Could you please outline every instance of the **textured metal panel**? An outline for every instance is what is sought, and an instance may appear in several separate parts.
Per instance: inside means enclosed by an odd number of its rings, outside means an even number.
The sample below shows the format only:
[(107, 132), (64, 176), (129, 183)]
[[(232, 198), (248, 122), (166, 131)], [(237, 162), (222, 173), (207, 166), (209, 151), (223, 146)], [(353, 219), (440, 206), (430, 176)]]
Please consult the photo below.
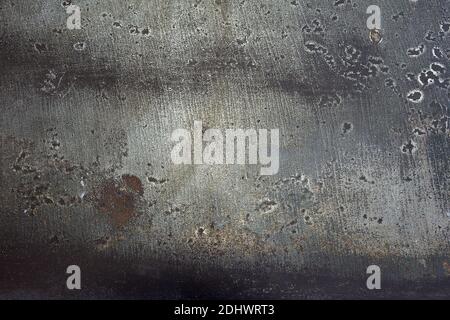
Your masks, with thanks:
[[(369, 0), (228, 1), (222, 0), (168, 1), (71, 1), (82, 9), (82, 30), (66, 29), (68, 1), (0, 1), (0, 187), (0, 298), (299, 298), (450, 297), (449, 73), (446, 69), (431, 72), (432, 63), (449, 69), (449, 1), (378, 1), (382, 15), (382, 43), (372, 44), (366, 24)], [(280, 169), (277, 175), (261, 177), (256, 166), (176, 166), (170, 160), (170, 134), (177, 128), (192, 128), (194, 120), (203, 121), (204, 128), (280, 128)], [(82, 291), (69, 291), (66, 287), (66, 267), (76, 263), (82, 270)], [(382, 267), (382, 290), (370, 291), (366, 289), (366, 267), (373, 264)], [(417, 96), (409, 92), (420, 88), (424, 97)]]

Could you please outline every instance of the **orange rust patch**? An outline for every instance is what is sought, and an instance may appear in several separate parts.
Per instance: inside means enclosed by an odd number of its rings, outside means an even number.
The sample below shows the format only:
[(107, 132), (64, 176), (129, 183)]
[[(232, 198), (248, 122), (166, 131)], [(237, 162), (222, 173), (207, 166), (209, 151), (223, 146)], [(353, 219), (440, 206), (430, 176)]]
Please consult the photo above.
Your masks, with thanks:
[(128, 223), (130, 219), (136, 215), (136, 211), (138, 196), (143, 196), (143, 188), (140, 179), (135, 176), (127, 175), (123, 175), (121, 181), (116, 181), (112, 179), (103, 184), (97, 193), (95, 207), (102, 213), (109, 215), (114, 226), (118, 227), (122, 227)]

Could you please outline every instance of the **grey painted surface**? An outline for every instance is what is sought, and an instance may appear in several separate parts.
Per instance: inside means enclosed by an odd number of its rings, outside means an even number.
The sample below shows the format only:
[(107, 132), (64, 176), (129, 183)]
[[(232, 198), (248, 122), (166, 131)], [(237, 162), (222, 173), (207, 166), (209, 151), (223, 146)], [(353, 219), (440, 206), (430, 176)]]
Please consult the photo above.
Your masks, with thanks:
[[(201, 1), (74, 1), (82, 10), (82, 30), (67, 30), (65, 7), (58, 1), (1, 1), (0, 6), (0, 160), (0, 298), (303, 298), (450, 297), (449, 71), (442, 71), (434, 82), (422, 87), (416, 77), (434, 61), (449, 69), (449, 1), (377, 1), (382, 10), (382, 42), (376, 46), (369, 41), (366, 9), (374, 1)], [(176, 128), (191, 128), (194, 120), (201, 120), (206, 128), (280, 128), (280, 170), (277, 175), (261, 177), (256, 166), (174, 166), (170, 160), (170, 134)], [(82, 291), (67, 291), (65, 268), (73, 263), (82, 267)], [(382, 291), (366, 290), (366, 268), (373, 263), (382, 268)], [(407, 100), (411, 89), (422, 89), (425, 98), (419, 104)], [(426, 46), (422, 56), (408, 56), (408, 48)]]

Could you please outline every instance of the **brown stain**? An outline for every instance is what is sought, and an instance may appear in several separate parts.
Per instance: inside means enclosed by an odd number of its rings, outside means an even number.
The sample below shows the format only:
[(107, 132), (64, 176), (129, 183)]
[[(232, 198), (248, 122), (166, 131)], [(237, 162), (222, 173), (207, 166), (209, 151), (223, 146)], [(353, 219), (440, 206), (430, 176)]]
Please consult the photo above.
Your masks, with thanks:
[(131, 175), (123, 175), (119, 181), (112, 179), (105, 182), (97, 193), (95, 206), (100, 212), (109, 215), (113, 225), (119, 228), (124, 226), (136, 215), (137, 203), (139, 199), (143, 194), (143, 187), (139, 178)]
[(125, 174), (126, 175), (122, 175), (122, 179), (126, 186), (130, 189), (142, 196), (144, 193), (143, 185), (140, 179), (137, 177), (133, 175)]
[(443, 263), (443, 267), (444, 271), (448, 277), (449, 275), (450, 277), (450, 263), (445, 261)]

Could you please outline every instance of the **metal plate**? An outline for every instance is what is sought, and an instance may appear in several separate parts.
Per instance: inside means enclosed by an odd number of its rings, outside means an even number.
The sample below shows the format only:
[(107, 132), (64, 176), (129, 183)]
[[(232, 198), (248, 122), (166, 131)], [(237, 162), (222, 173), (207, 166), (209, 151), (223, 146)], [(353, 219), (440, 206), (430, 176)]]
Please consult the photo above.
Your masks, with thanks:
[[(342, 298), (450, 298), (449, 115), (449, 1), (378, 1), (383, 21), (378, 35), (366, 27), (368, 0), (294, 1), (213, 0), (177, 1), (2, 1), (0, 5), (0, 188), (0, 298)], [(277, 175), (261, 176), (257, 165), (174, 165), (171, 160), (171, 133), (178, 128), (192, 129), (194, 121), (202, 121), (204, 129), (248, 128), (280, 130), (280, 167)], [(82, 273), (82, 290), (66, 289), (66, 267), (78, 264)], [(371, 264), (381, 267), (382, 290), (367, 290), (367, 269)], [(72, 4), (81, 8), (81, 29), (68, 29), (66, 8)]]

